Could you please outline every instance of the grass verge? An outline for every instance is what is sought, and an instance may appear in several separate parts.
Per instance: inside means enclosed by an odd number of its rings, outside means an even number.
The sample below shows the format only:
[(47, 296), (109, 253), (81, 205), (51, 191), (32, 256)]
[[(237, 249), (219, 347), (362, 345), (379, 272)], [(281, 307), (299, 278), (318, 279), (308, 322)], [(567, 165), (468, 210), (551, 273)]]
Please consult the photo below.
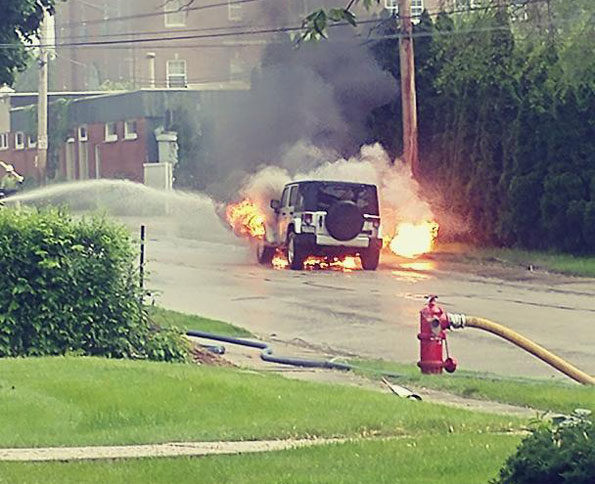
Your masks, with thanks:
[(527, 266), (531, 265), (535, 267), (559, 273), (588, 277), (595, 277), (595, 256), (575, 256), (567, 254), (520, 250), (521, 249), (480, 249), (472, 252), (483, 258), (490, 258), (510, 264)]
[(67, 463), (0, 463), (0, 483), (22, 484), (31, 483), (123, 483), (189, 483), (200, 482), (204, 484), (233, 483), (256, 484), (264, 483), (336, 483), (447, 484), (474, 484), (484, 482), (496, 476), (498, 469), (520, 440), (519, 436), (475, 434), (449, 434), (437, 438), (433, 436), (380, 441), (362, 441), (269, 453), (234, 456), (223, 456), (195, 459), (186, 458)]
[(174, 327), (183, 330), (197, 330), (214, 333), (227, 336), (248, 338), (253, 337), (251, 333), (244, 329), (225, 322), (210, 319), (194, 315), (179, 312), (155, 306), (148, 308), (150, 318), (155, 323), (162, 327)]
[(314, 436), (327, 437), (369, 435), (387, 436), (499, 431), (520, 427), (523, 421), (512, 417), (472, 413), (468, 411), (397, 398), (389, 394), (337, 385), (333, 386), (286, 379), (279, 376), (239, 370), (182, 364), (67, 357), (0, 360), (0, 447), (126, 444), (176, 441), (278, 439)]
[(530, 407), (545, 411), (552, 411), (569, 413), (578, 408), (585, 408), (595, 412), (595, 388), (572, 383), (543, 381), (525, 378), (511, 379), (504, 378), (493, 375), (459, 370), (453, 374), (433, 375), (422, 375), (416, 366), (396, 363), (383, 360), (349, 360), (358, 367), (357, 372), (371, 378), (380, 379), (379, 371), (396, 373), (402, 376), (394, 382), (447, 391), (465, 397), (497, 401), (504, 403)]

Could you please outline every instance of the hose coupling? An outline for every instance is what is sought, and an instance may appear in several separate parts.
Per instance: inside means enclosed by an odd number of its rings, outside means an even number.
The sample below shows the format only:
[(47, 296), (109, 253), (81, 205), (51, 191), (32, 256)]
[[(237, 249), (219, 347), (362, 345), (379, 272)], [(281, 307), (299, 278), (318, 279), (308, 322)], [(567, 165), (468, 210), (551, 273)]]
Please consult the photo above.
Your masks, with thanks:
[(466, 318), (465, 314), (459, 313), (447, 313), (447, 316), (449, 323), (450, 328), (455, 329), (461, 329), (465, 327), (466, 323)]

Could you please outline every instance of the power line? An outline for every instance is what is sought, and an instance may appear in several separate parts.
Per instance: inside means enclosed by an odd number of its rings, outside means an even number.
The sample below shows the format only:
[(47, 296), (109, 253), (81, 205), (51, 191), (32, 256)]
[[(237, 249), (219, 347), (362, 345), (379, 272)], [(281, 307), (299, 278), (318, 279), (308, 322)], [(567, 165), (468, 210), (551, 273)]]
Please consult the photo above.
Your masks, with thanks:
[[(150, 37), (131, 39), (78, 42), (71, 42), (59, 43), (55, 45), (40, 45), (30, 46), (35, 48), (44, 47), (53, 47), (57, 48), (66, 47), (110, 46), (121, 44), (135, 44), (151, 42), (173, 41), (232, 37), (237, 36), (256, 35), (280, 33), (288, 33), (302, 30), (302, 26), (289, 26), (285, 27), (267, 28), (234, 32), (220, 32), (209, 34), (186, 35), (165, 37)], [(0, 44), (0, 48), (12, 48), (21, 47), (21, 44), (14, 44)], [(375, 23), (379, 21), (378, 18), (366, 21), (359, 22), (362, 24)], [(331, 25), (330, 27), (348, 26), (349, 24), (345, 22)]]
[[(534, 3), (547, 3), (548, 0), (526, 0), (520, 3), (514, 0), (510, 0), (512, 3), (502, 4), (496, 4), (477, 7), (468, 7), (446, 11), (441, 11), (428, 13), (429, 16), (436, 16), (442, 14), (452, 14), (465, 13), (479, 11), (485, 11), (502, 7), (502, 6), (519, 7)], [(168, 34), (172, 32), (171, 28), (166, 30), (114, 33), (108, 34), (86, 35), (75, 35), (61, 36), (60, 39), (77, 39), (132, 36), (145, 35)], [(113, 21), (128, 20), (150, 16), (164, 15), (165, 12), (160, 11), (151, 13), (109, 18), (101, 20), (84, 21), (68, 24), (59, 24), (60, 28), (70, 25), (88, 25)], [(182, 29), (176, 28), (175, 33), (227, 30), (234, 30), (249, 27), (245, 24), (240, 25), (223, 25), (215, 27), (206, 27), (190, 29)], [(264, 0), (239, 0), (231, 2), (211, 4), (199, 7), (188, 7), (188, 10), (195, 10), (212, 8), (224, 5), (230, 5), (255, 2)], [(410, 15), (411, 19), (419, 19), (422, 14)], [(276, 27), (264, 24), (256, 27)], [(361, 19), (358, 24), (362, 23)]]
[(161, 10), (157, 12), (147, 12), (149, 13), (131, 15), (116, 17), (112, 17), (105, 19), (99, 19), (86, 21), (82, 21), (59, 24), (60, 27), (68, 27), (82, 25), (90, 25), (101, 24), (107, 22), (123, 21), (144, 18), (148, 18), (156, 16), (162, 16), (165, 14), (169, 14), (181, 12), (187, 12), (204, 10), (222, 7), (232, 5), (240, 5), (258, 2), (266, 1), (268, 0), (236, 0), (232, 1), (227, 1), (192, 7), (188, 6), (181, 9), (165, 10)]
[[(115, 40), (106, 40), (79, 42), (64, 42), (54, 45), (42, 45), (30, 46), (34, 48), (45, 47), (59, 48), (64, 47), (100, 47), (121, 45), (140, 44), (151, 42), (177, 41), (205, 39), (211, 39), (242, 36), (297, 32), (303, 30), (303, 26), (292, 26), (265, 28), (255, 29), (233, 32), (217, 32), (209, 34), (183, 35), (164, 37), (150, 37)], [(377, 18), (358, 22), (359, 26), (372, 23), (379, 23), (387, 20)], [(434, 16), (444, 14), (461, 13), (468, 10), (454, 10), (449, 12), (437, 12), (430, 15)], [(23, 45), (14, 43), (10, 44), (0, 44), (0, 48), (19, 48)], [(349, 26), (348, 22), (341, 22), (329, 25), (329, 27)], [(499, 7), (502, 5), (490, 5), (475, 10), (487, 10)], [(526, 0), (526, 3), (541, 3), (548, 0)], [(263, 1), (261, 0), (250, 0), (251, 1)], [(244, 3), (248, 0), (242, 0)], [(393, 37), (398, 38), (398, 35)]]

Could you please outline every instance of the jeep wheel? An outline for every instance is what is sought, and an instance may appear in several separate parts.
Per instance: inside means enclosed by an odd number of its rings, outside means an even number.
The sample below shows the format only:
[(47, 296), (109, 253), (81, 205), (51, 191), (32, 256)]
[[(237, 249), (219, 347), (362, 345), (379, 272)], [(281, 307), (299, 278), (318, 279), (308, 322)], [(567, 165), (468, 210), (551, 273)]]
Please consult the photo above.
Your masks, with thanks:
[(256, 253), (258, 262), (263, 265), (270, 265), (275, 255), (276, 249), (273, 247), (267, 246), (263, 241), (258, 241), (256, 249)]
[(363, 270), (376, 270), (379, 264), (380, 250), (379, 248), (368, 248), (360, 253), (360, 258)]
[(296, 241), (297, 237), (295, 233), (291, 232), (288, 236), (287, 251), (287, 258), (289, 263), (289, 267), (293, 270), (302, 270), (303, 268), (304, 261), (307, 255), (304, 250), (304, 248)]

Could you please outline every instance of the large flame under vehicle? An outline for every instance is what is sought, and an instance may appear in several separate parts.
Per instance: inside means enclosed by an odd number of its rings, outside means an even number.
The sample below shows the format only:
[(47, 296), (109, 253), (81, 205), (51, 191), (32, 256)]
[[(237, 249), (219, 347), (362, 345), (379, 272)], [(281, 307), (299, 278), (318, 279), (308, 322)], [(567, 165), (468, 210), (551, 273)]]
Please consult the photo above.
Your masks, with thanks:
[(274, 222), (266, 225), (264, 236), (257, 241), (257, 255), (260, 263), (270, 264), (278, 251), (285, 252), (290, 269), (299, 270), (304, 269), (304, 264), (310, 256), (320, 256), (330, 258), (359, 257), (363, 270), (375, 270), (378, 265), (382, 242), (377, 188), (375, 185), (334, 181), (301, 181), (288, 184), (284, 188), (281, 200), (271, 200), (271, 207), (275, 213)]

